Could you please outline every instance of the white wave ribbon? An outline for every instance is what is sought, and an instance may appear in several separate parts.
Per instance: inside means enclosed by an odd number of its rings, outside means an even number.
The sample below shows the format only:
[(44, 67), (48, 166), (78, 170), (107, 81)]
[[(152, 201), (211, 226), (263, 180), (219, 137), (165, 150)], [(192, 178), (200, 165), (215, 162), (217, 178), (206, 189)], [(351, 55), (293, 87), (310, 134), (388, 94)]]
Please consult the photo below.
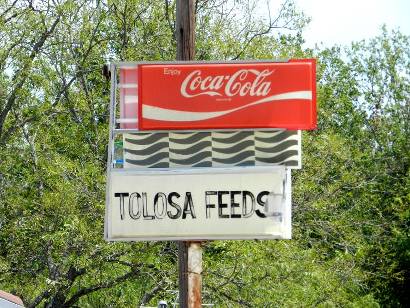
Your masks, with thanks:
[(312, 91), (295, 91), (279, 94), (273, 95), (239, 107), (227, 110), (220, 111), (214, 112), (201, 112), (183, 111), (163, 108), (144, 104), (142, 107), (142, 114), (143, 118), (152, 120), (167, 121), (183, 122), (188, 121), (198, 121), (210, 119), (222, 116), (248, 107), (257, 105), (259, 104), (282, 100), (295, 99), (312, 100)]

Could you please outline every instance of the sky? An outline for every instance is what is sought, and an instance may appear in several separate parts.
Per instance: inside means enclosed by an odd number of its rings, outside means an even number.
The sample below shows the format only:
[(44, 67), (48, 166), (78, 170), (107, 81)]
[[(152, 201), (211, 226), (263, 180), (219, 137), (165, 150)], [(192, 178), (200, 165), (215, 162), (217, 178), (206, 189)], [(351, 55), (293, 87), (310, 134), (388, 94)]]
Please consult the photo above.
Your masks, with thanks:
[(304, 32), (305, 47), (313, 48), (316, 43), (323, 43), (323, 46), (329, 47), (336, 44), (347, 45), (351, 42), (373, 37), (379, 34), (381, 26), (386, 23), (388, 30), (399, 28), (402, 33), (410, 36), (410, 0), (295, 0), (297, 7), (312, 19)]

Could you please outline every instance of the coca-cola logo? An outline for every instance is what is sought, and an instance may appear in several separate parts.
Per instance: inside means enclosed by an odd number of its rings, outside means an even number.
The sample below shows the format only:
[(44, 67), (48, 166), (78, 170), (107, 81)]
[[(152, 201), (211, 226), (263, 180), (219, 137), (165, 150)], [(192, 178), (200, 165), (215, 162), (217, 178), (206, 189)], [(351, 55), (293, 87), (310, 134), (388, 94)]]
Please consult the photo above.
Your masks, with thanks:
[(198, 70), (192, 71), (184, 80), (181, 85), (181, 95), (187, 98), (196, 97), (202, 95), (231, 97), (236, 96), (264, 96), (268, 95), (271, 89), (271, 82), (266, 80), (274, 71), (266, 69), (261, 71), (253, 69), (241, 69), (231, 75), (203, 76), (202, 71)]

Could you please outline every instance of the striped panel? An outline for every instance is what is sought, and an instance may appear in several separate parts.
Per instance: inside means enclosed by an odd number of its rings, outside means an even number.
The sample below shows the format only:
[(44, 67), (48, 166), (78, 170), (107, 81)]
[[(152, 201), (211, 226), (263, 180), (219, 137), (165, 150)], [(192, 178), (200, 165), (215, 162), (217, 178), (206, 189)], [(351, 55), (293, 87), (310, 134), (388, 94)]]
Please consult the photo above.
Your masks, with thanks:
[(190, 133), (184, 132), (171, 132), (169, 135), (170, 146), (169, 151), (170, 163), (170, 167), (212, 167), (212, 157), (211, 136), (211, 132), (194, 132)]
[(276, 165), (274, 164), (299, 167), (299, 149), (300, 137), (297, 131), (291, 131), (286, 130), (282, 131), (255, 131), (255, 157), (256, 165)]
[(136, 116), (138, 113), (138, 68), (136, 67), (128, 68), (121, 68), (119, 72), (119, 80), (120, 82), (117, 86), (119, 90), (120, 108), (120, 122), (118, 118), (116, 123), (120, 123), (120, 127), (128, 129), (137, 128), (137, 120)]
[(169, 168), (169, 138), (168, 133), (137, 133), (135, 134), (126, 134), (123, 136), (124, 158), (124, 168), (134, 168), (138, 167), (149, 168)]
[(212, 158), (213, 166), (217, 167), (236, 166), (251, 166), (255, 165), (255, 156), (254, 131), (234, 131), (230, 132), (212, 132)]
[(167, 132), (124, 134), (124, 168), (170, 168), (193, 167), (222, 167), (245, 166), (262, 166), (283, 165), (293, 168), (300, 168), (300, 144), (301, 140), (299, 131), (277, 130), (268, 130), (246, 131), (236, 131), (190, 132)]

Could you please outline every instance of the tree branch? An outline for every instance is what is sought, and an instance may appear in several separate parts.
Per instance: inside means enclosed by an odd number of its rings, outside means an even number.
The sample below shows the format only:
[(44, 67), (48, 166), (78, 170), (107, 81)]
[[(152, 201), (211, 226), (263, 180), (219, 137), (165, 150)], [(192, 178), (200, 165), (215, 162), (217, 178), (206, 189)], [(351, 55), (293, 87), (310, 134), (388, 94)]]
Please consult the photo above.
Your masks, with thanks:
[(66, 301), (62, 307), (64, 308), (66, 307), (70, 307), (76, 303), (80, 298), (81, 297), (91, 293), (102, 289), (109, 288), (120, 283), (125, 281), (129, 278), (135, 276), (139, 273), (139, 269), (135, 269), (121, 276), (117, 277), (114, 279), (107, 281), (104, 283), (99, 284), (86, 288), (81, 289), (73, 295), (70, 299)]
[[(294, 29), (288, 27), (288, 26), (291, 22), (294, 19), (287, 20), (284, 24), (280, 25), (278, 23), (282, 16), (283, 18), (283, 12), (285, 9), (289, 1), (285, 1), (287, 2), (283, 3), (277, 16), (273, 21), (272, 19), (272, 15), (271, 15), (269, 3), (268, 2), (267, 6), (269, 21), (267, 27), (265, 30), (257, 31), (253, 31), (251, 30), (244, 36), (247, 37), (253, 32), (254, 34), (241, 45), (243, 46), (236, 56), (231, 59), (234, 60), (238, 60), (249, 46), (256, 38), (261, 37), (268, 34), (274, 29), (289, 29), (293, 30)], [(249, 27), (249, 23), (245, 28), (245, 29)]]
[(15, 86), (10, 95), (6, 103), (4, 108), (0, 114), (0, 140), (3, 133), (3, 129), (6, 118), (16, 101), (18, 92), (23, 86), (25, 82), (29, 75), (29, 70), (32, 64), (34, 59), (37, 55), (49, 36), (53, 33), (56, 27), (60, 20), (60, 16), (58, 16), (52, 25), (49, 30), (45, 31), (37, 42), (34, 46), (29, 56), (29, 60), (16, 74), (13, 78), (13, 81), (16, 81), (19, 77), (21, 71), (21, 77)]
[(15, 6), (18, 1), (19, 0), (15, 0), (11, 5), (11, 6), (6, 9), (5, 11), (0, 14), (0, 19), (4, 17), (3, 24), (5, 24), (15, 17), (18, 16), (18, 13), (15, 13), (10, 16), (6, 18), (5, 17), (10, 10), (14, 8), (15, 8)]
[(174, 23), (171, 23), (170, 14), (169, 15), (170, 10), (169, 8), (169, 4), (168, 0), (164, 0), (165, 4), (165, 15), (167, 22), (172, 34), (174, 40), (176, 40), (175, 31), (175, 20)]
[(219, 294), (227, 299), (232, 302), (235, 303), (239, 304), (242, 308), (242, 306), (248, 307), (252, 307), (254, 306), (250, 303), (241, 299), (236, 299), (234, 298), (230, 295), (215, 287), (211, 285), (208, 285), (207, 287), (217, 294)]
[(27, 305), (28, 308), (32, 308), (35, 307), (40, 304), (42, 300), (50, 297), (50, 290), (46, 290), (44, 291), (34, 299), (34, 301), (28, 304)]
[(140, 302), (140, 306), (144, 305), (150, 301), (156, 294), (158, 292), (161, 290), (163, 290), (163, 280), (160, 281), (160, 282), (149, 291), (144, 294)]

